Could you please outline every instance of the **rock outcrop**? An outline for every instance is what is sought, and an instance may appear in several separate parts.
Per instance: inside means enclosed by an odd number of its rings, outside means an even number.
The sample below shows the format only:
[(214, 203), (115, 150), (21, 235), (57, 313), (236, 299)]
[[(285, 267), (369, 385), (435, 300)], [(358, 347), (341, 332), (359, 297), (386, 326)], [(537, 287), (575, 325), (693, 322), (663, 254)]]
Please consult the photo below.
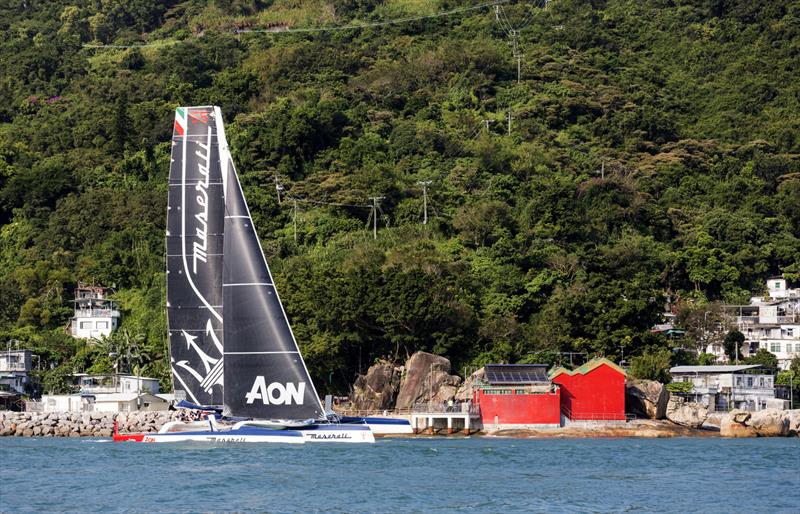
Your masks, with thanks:
[(789, 435), (789, 429), (790, 421), (788, 411), (767, 409), (761, 411), (753, 412), (747, 424), (753, 428), (759, 437), (784, 437)]
[(685, 402), (676, 397), (671, 397), (667, 407), (666, 418), (672, 422), (684, 426), (692, 428), (701, 428), (708, 417), (708, 410), (704, 405), (694, 402)]
[(395, 403), (399, 389), (403, 369), (386, 360), (382, 360), (370, 367), (365, 375), (359, 375), (353, 386), (353, 394), (351, 398), (352, 407), (357, 410), (381, 410), (394, 408)]
[(747, 424), (751, 416), (751, 413), (743, 410), (732, 410), (722, 417), (720, 424), (720, 435), (724, 437), (730, 437), (734, 438), (741, 437), (755, 437), (756, 433), (754, 429)]
[(477, 383), (484, 380), (485, 376), (484, 368), (480, 368), (465, 379), (464, 383), (459, 388), (455, 395), (455, 400), (462, 401), (473, 400), (473, 393), (476, 389)]
[(659, 382), (650, 380), (630, 379), (626, 381), (626, 411), (634, 413), (638, 416), (653, 419), (663, 419), (666, 415), (667, 406), (669, 399), (669, 393), (663, 384)]
[(450, 374), (451, 365), (449, 359), (425, 352), (415, 352), (405, 364), (396, 403), (396, 409), (407, 409), (419, 404), (430, 402), (441, 404), (453, 399), (461, 382), (461, 378)]

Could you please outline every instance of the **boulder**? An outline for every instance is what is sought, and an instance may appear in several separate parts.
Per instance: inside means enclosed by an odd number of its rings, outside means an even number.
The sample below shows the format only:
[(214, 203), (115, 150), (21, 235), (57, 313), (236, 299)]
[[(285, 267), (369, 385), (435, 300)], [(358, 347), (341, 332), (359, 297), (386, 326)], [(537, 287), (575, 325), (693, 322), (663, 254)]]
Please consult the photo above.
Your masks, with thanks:
[(674, 401), (670, 400), (665, 418), (674, 423), (692, 428), (701, 428), (708, 417), (708, 410), (704, 405), (694, 402), (690, 402)]
[(789, 418), (786, 411), (771, 409), (765, 409), (765, 410), (753, 412), (747, 424), (754, 429), (757, 435), (761, 437), (784, 437), (789, 435)]
[(480, 368), (469, 376), (459, 388), (455, 396), (455, 400), (462, 401), (473, 400), (473, 392), (477, 389), (476, 387), (478, 383), (484, 380), (485, 376), (484, 368)]
[(454, 398), (461, 380), (458, 376), (450, 375), (450, 361), (446, 358), (425, 352), (416, 352), (406, 362), (397, 397), (396, 409), (409, 409), (415, 405), (431, 402), (435, 404), (442, 404)]
[(739, 410), (732, 410), (721, 418), (720, 425), (720, 435), (723, 437), (730, 437), (734, 438), (741, 437), (757, 437), (755, 429), (747, 424), (751, 416), (750, 412)]
[(669, 393), (665, 386), (659, 382), (651, 380), (630, 379), (626, 381), (626, 411), (631, 412), (640, 417), (644, 417), (652, 419), (663, 419), (666, 415), (667, 406), (669, 399)]
[(789, 435), (800, 437), (800, 409), (796, 409), (787, 411), (787, 417), (789, 421)]
[(351, 402), (354, 408), (358, 410), (376, 410), (393, 409), (400, 386), (403, 367), (397, 367), (389, 361), (382, 360), (369, 368), (366, 374), (358, 376), (353, 386), (353, 391)]

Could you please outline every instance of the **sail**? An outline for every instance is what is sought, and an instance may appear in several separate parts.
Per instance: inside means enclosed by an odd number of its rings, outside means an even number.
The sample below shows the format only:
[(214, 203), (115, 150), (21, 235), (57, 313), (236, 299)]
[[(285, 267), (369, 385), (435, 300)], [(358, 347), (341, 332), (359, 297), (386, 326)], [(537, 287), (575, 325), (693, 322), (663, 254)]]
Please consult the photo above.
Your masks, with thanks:
[(170, 167), (166, 242), (167, 256), (167, 312), (170, 346), (170, 358), (175, 390), (185, 392), (187, 399), (194, 403), (205, 405), (222, 403), (223, 366), (222, 327), (222, 264), (224, 200), (214, 107), (183, 107), (176, 109), (172, 143), (172, 158)]
[(225, 196), (223, 289), (225, 358), (224, 381), (224, 403), (226, 415), (268, 419), (291, 419), (296, 420), (324, 418), (324, 412), (294, 337), (259, 242), (224, 136), (221, 114), (216, 108), (216, 119), (222, 154), (222, 167)]

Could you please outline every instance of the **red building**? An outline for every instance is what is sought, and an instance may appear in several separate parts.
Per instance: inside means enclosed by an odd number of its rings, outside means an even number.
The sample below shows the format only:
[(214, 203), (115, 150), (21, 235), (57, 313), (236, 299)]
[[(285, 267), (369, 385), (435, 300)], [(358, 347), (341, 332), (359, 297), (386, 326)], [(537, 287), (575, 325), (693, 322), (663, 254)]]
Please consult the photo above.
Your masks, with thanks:
[(484, 382), (475, 393), (474, 401), (480, 408), (481, 418), (484, 428), (493, 429), (544, 427), (558, 427), (561, 423), (560, 392), (558, 387), (553, 385), (548, 378), (546, 365), (519, 365), (494, 364), (485, 366), (485, 377)]
[(625, 420), (625, 371), (620, 367), (606, 358), (595, 358), (576, 369), (569, 371), (562, 367), (556, 369), (550, 373), (550, 380), (561, 387), (561, 409), (566, 417), (572, 420)]

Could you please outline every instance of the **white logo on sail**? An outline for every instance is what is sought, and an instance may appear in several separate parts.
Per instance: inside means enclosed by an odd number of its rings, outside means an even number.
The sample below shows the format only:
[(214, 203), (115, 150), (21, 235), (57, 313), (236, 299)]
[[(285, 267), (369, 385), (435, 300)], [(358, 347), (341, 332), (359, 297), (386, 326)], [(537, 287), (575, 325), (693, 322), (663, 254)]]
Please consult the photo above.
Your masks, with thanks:
[(193, 272), (197, 275), (197, 264), (198, 260), (204, 263), (207, 263), (207, 257), (208, 247), (207, 243), (208, 231), (208, 207), (209, 167), (211, 143), (211, 128), (209, 125), (206, 145), (197, 141), (197, 145), (203, 150), (194, 152), (202, 160), (198, 164), (198, 169), (200, 174), (203, 178), (196, 183), (195, 190), (197, 191), (196, 202), (202, 210), (194, 215), (199, 224), (195, 229), (197, 238), (201, 241), (193, 243)]
[(255, 380), (250, 392), (245, 395), (247, 404), (253, 404), (255, 400), (261, 400), (264, 405), (286, 405), (295, 404), (302, 405), (304, 401), (305, 385), (305, 381), (298, 384), (290, 383), (283, 384), (276, 382), (271, 383), (267, 386), (266, 381), (264, 376), (256, 376)]
[[(195, 341), (199, 336), (193, 336), (182, 330), (181, 333), (187, 344), (187, 348), (192, 349), (200, 360), (205, 371), (205, 376), (201, 375), (198, 371), (189, 366), (188, 361), (182, 360), (175, 363), (175, 365), (187, 371), (200, 385), (202, 389), (209, 393), (214, 385), (223, 385), (224, 370), (223, 357), (218, 359), (210, 356), (199, 347)], [(206, 326), (206, 333), (212, 340), (218, 351), (222, 354), (222, 345), (215, 333), (213, 327), (211, 320), (209, 319)]]

